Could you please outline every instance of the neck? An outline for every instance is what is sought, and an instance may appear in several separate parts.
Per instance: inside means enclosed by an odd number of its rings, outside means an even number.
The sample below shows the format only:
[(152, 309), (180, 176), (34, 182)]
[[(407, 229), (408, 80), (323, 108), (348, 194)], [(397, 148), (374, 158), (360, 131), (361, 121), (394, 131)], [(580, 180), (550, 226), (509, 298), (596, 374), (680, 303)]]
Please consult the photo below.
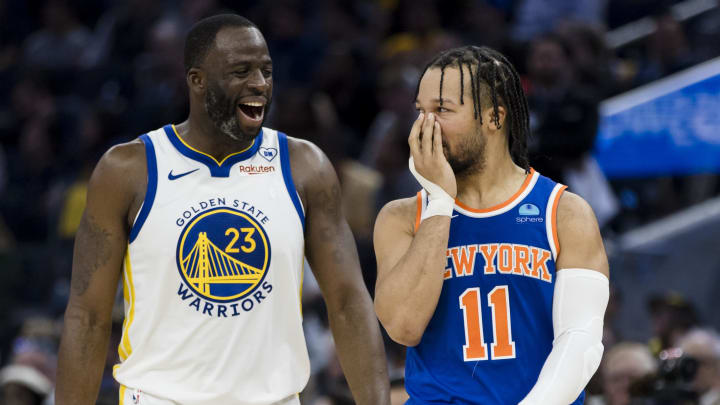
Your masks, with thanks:
[(247, 140), (234, 140), (227, 135), (221, 132), (207, 116), (208, 115), (194, 113), (192, 112), (186, 121), (175, 126), (178, 134), (187, 144), (198, 150), (210, 155), (218, 161), (221, 161), (229, 155), (246, 149), (252, 145), (255, 139)]
[(521, 188), (527, 176), (524, 169), (514, 163), (508, 151), (507, 142), (488, 142), (485, 149), (485, 165), (481, 171), (467, 176), (457, 177), (457, 184), (458, 190), (457, 199), (465, 205), (477, 209), (487, 209), (505, 203)]

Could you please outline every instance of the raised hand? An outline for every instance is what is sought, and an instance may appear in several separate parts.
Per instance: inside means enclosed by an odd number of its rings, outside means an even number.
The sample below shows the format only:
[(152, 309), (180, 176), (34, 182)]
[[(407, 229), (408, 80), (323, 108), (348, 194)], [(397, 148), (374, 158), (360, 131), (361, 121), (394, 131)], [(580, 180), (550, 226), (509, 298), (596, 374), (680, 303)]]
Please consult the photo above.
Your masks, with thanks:
[[(426, 116), (421, 112), (413, 125), (408, 140), (411, 153), (411, 157), (416, 171), (423, 179), (439, 187), (453, 199), (457, 196), (457, 187), (454, 173), (443, 152), (441, 130), (440, 124), (435, 120), (435, 116), (432, 112)], [(432, 196), (433, 192), (432, 187), (428, 187), (421, 179), (417, 179)]]

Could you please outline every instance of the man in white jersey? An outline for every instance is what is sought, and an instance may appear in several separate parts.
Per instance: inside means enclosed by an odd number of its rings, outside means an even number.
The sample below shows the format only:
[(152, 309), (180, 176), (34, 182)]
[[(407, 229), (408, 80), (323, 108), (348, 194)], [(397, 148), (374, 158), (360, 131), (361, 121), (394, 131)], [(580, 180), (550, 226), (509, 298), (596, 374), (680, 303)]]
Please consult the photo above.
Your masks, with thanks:
[(363, 284), (354, 241), (340, 208), (340, 189), (336, 173), (325, 155), (314, 145), (262, 126), (272, 95), (272, 62), (263, 36), (254, 24), (238, 15), (219, 15), (200, 21), (189, 31), (185, 47), (185, 64), (191, 109), (187, 121), (152, 131), (131, 142), (112, 147), (99, 162), (89, 183), (86, 209), (76, 237), (71, 290), (60, 349), (56, 401), (58, 405), (95, 404), (108, 343), (111, 311), (118, 282), (123, 280), (125, 319), (119, 353), (121, 361), (114, 369), (114, 377), (120, 384), (120, 404), (149, 404), (227, 405), (299, 404), (298, 395), (309, 378), (309, 363), (302, 330), (301, 297), (303, 258), (306, 254), (325, 298), (338, 355), (357, 404), (389, 404), (389, 390), (384, 349), (369, 295)]
[(419, 115), (409, 135), (411, 158), (409, 167), (424, 189), (416, 197), (391, 202), (382, 209), (376, 223), (374, 242), (378, 265), (375, 306), (379, 319), (393, 340), (407, 346), (405, 382), (411, 404), (483, 404), (562, 405), (583, 403), (582, 391), (599, 364), (602, 353), (602, 320), (608, 297), (608, 265), (597, 223), (587, 202), (531, 169), (526, 156), (529, 121), (525, 98), (517, 72), (503, 55), (489, 48), (469, 46), (444, 51), (432, 60), (421, 75), (415, 102)]

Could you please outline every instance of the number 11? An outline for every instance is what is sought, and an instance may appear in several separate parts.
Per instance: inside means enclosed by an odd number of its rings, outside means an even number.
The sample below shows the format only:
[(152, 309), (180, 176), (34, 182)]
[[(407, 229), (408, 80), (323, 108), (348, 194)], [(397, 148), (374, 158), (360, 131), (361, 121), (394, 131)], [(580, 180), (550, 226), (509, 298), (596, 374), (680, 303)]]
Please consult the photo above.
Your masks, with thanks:
[[(465, 361), (472, 361), (489, 360), (487, 346), (483, 336), (482, 315), (480, 304), (480, 287), (473, 287), (465, 290), (459, 297), (459, 303), (464, 315), (465, 343), (463, 347), (463, 356)], [(488, 305), (492, 308), (493, 334), (493, 342), (491, 346), (491, 359), (506, 359), (515, 358), (515, 343), (512, 339), (508, 286), (496, 286), (488, 295)]]

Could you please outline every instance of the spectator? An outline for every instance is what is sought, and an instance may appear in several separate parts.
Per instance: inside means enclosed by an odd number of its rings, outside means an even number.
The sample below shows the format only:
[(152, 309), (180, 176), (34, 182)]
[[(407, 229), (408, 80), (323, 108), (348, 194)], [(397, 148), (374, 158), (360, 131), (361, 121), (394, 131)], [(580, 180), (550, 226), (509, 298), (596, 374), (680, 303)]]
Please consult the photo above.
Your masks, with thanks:
[(635, 85), (644, 84), (687, 68), (697, 63), (697, 59), (690, 48), (688, 43), (683, 24), (675, 18), (670, 9), (666, 9), (655, 17), (656, 31), (648, 38), (645, 58), (639, 67)]
[(563, 182), (566, 168), (579, 165), (583, 157), (592, 149), (597, 131), (598, 115), (597, 108), (598, 100), (595, 94), (589, 89), (581, 87), (575, 82), (575, 71), (570, 56), (570, 50), (558, 35), (550, 34), (531, 42), (527, 60), (528, 66), (528, 100), (531, 117), (531, 129), (536, 139), (531, 161), (535, 168), (545, 175)]
[(693, 329), (679, 339), (678, 345), (683, 351), (684, 355), (697, 360), (698, 366), (695, 376), (691, 384), (692, 389), (699, 395), (699, 405), (720, 405), (720, 337), (715, 331), (708, 329)]
[(558, 34), (568, 46), (571, 61), (576, 71), (576, 80), (579, 85), (590, 89), (598, 95), (604, 98), (614, 94), (619, 90), (611, 71), (614, 62), (611, 59), (611, 54), (605, 45), (604, 31), (602, 27), (576, 21), (568, 21), (559, 25), (557, 29)]
[(36, 369), (30, 366), (22, 365), (10, 365), (0, 370), (0, 385), (1, 389), (0, 398), (0, 403), (7, 405), (41, 405), (46, 397), (52, 390), (52, 382)]
[(653, 354), (657, 354), (663, 350), (678, 346), (679, 338), (694, 327), (698, 325), (698, 319), (694, 306), (681, 295), (675, 292), (670, 292), (666, 294), (657, 294), (650, 297), (648, 301), (648, 309), (650, 313), (654, 336), (650, 341), (649, 346)]
[(606, 351), (601, 367), (602, 383), (604, 395), (601, 401), (594, 397), (592, 404), (615, 405), (629, 405), (631, 401), (630, 387), (634, 383), (656, 372), (658, 363), (644, 344), (629, 342), (621, 342)]
[(523, 0), (518, 2), (512, 36), (515, 40), (523, 42), (530, 40), (537, 36), (545, 34), (555, 29), (562, 20), (575, 20), (591, 24), (600, 24), (603, 20), (608, 0)]
[(531, 43), (528, 58), (528, 101), (530, 112), (530, 127), (535, 139), (529, 146), (531, 164), (542, 174), (568, 185), (572, 191), (585, 198), (594, 210), (601, 228), (617, 214), (618, 203), (597, 163), (590, 155), (596, 138), (598, 123), (598, 96), (592, 88), (584, 86), (576, 80), (577, 70), (571, 58), (571, 49), (558, 34), (546, 34)]
[(49, 0), (42, 10), (44, 24), (42, 29), (32, 34), (27, 40), (24, 51), (26, 64), (44, 69), (60, 70), (78, 67), (84, 50), (90, 43), (90, 31), (79, 22), (72, 7), (68, 0)]

